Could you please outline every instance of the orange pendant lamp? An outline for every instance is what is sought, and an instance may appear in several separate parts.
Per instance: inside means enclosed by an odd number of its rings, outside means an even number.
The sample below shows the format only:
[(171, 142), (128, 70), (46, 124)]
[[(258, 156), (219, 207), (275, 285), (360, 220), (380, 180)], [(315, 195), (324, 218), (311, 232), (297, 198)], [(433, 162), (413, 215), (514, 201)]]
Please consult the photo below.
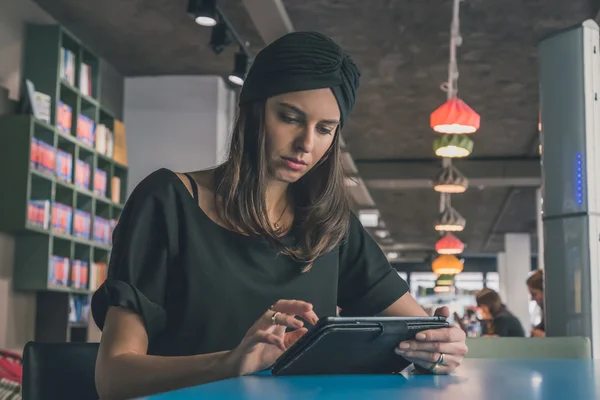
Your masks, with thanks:
[(436, 259), (432, 262), (432, 271), (438, 275), (445, 275), (443, 274), (455, 275), (463, 271), (464, 265), (457, 257), (453, 255), (441, 255)]
[(468, 134), (476, 132), (480, 126), (480, 116), (469, 106), (463, 101), (457, 97), (453, 97), (434, 111), (430, 116), (430, 124), (432, 129), (438, 133), (447, 134)]
[(461, 254), (464, 250), (464, 243), (459, 239), (451, 233), (447, 233), (436, 243), (435, 247), (438, 254)]

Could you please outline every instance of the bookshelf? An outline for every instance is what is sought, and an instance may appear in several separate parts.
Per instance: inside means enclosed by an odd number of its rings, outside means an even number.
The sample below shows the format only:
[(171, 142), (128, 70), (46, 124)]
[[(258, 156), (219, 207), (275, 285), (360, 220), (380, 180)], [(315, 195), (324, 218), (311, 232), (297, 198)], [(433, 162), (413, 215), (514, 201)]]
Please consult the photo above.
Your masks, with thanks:
[(115, 117), (103, 104), (100, 88), (100, 59), (73, 35), (60, 25), (27, 25), (23, 62), (23, 79), (32, 82), (36, 91), (49, 96), (49, 114), (44, 120), (33, 115), (10, 115), (0, 117), (0, 180), (3, 184), (0, 208), (0, 230), (12, 234), (15, 240), (13, 284), (14, 290), (37, 292), (36, 341), (87, 341), (91, 316), (89, 310), (90, 295), (104, 278), (110, 254), (112, 232), (125, 203), (128, 168), (113, 159), (114, 135)]

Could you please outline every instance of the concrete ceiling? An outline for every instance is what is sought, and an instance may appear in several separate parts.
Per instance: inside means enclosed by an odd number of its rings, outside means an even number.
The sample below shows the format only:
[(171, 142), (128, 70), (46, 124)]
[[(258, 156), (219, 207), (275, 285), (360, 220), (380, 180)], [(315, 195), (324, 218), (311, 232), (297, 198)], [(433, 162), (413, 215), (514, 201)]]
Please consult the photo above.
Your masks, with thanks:
[[(429, 114), (446, 99), (439, 85), (446, 80), (452, 0), (282, 0), (295, 30), (317, 30), (329, 35), (354, 57), (362, 72), (362, 84), (355, 110), (344, 131), (344, 137), (358, 169), (396, 243), (404, 243), (405, 252), (431, 250), (438, 236), (433, 227), (439, 208), (439, 195), (429, 187), (441, 161), (433, 156), (432, 143), (435, 135), (429, 127)], [(474, 183), (466, 193), (452, 197), (452, 204), (467, 220), (466, 230), (458, 235), (467, 245), (468, 253), (494, 253), (503, 249), (503, 234), (507, 232), (526, 232), (535, 234), (535, 187), (539, 181), (537, 126), (538, 105), (537, 42), (546, 34), (596, 16), (598, 8), (597, 0), (466, 0), (461, 5), (461, 30), (464, 45), (458, 49), (459, 71), (459, 95), (481, 115), (481, 129), (474, 136), (475, 145), (472, 157), (456, 164)], [(79, 36), (125, 75), (196, 74), (227, 74), (233, 66), (234, 46), (217, 57), (208, 47), (210, 30), (196, 25), (185, 14), (187, 0), (103, 0), (102, 4), (91, 0), (35, 0), (45, 9)], [(263, 26), (255, 27), (246, 8), (252, 1), (220, 0), (221, 8), (254, 53), (265, 45), (259, 32), (269, 31)], [(260, 0), (261, 4), (278, 3), (274, 0)], [(280, 20), (269, 32), (282, 26)]]

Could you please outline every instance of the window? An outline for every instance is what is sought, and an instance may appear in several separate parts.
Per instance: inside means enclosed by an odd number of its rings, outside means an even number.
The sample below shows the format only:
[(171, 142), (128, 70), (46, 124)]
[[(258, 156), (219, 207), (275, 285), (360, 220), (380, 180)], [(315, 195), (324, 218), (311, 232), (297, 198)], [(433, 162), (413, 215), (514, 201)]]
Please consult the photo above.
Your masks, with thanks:
[(491, 289), (499, 293), (500, 292), (499, 283), (499, 274), (496, 272), (488, 272), (486, 275), (486, 286)]

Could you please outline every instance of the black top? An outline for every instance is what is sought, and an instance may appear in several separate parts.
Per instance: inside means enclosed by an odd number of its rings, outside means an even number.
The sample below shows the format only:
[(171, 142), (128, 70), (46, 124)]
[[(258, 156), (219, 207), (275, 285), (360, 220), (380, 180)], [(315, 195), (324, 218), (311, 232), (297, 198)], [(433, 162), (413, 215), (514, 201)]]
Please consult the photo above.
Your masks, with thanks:
[(493, 333), (501, 337), (524, 337), (525, 333), (521, 323), (517, 317), (516, 317), (505, 308), (497, 314), (493, 320)]
[[(342, 307), (342, 315), (377, 315), (408, 291), (408, 286), (390, 265), (380, 248), (352, 213), (348, 235), (333, 251), (318, 258), (309, 272), (301, 273), (302, 265), (278, 253), (266, 239), (246, 236), (220, 226), (206, 215), (176, 174), (166, 169), (160, 169), (149, 175), (134, 189), (125, 206), (113, 235), (113, 245), (107, 279), (94, 294), (91, 303), (92, 315), (98, 327), (102, 330), (108, 306), (121, 306), (140, 314), (144, 322), (149, 338), (148, 354), (169, 356), (211, 353), (236, 347), (252, 324), (278, 299), (295, 299), (311, 302), (318, 317), (335, 316), (337, 306)], [(295, 239), (293, 232), (283, 239), (292, 244)]]

